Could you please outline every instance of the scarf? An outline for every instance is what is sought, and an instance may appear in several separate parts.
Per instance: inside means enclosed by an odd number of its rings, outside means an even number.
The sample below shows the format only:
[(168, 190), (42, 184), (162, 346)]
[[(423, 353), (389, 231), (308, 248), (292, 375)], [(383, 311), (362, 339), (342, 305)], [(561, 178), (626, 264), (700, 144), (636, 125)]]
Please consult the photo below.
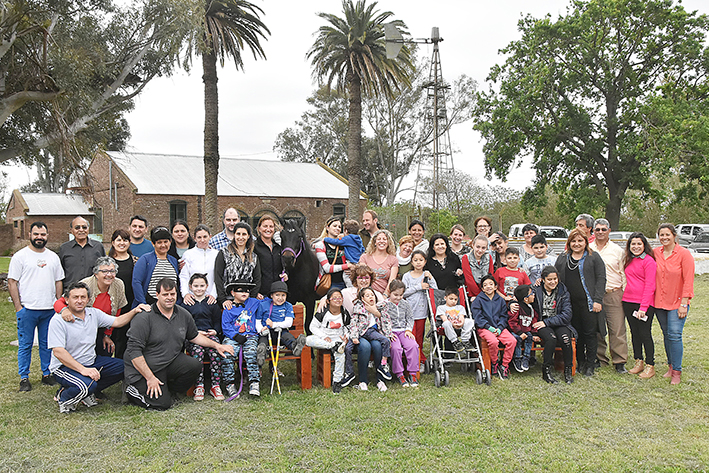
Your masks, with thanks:
[(491, 255), (487, 251), (481, 258), (479, 264), (473, 253), (471, 258), (469, 255), (469, 260), (471, 271), (473, 278), (478, 286), (480, 286), (480, 282), (483, 276), (489, 274), (489, 270), (490, 262)]
[(404, 266), (408, 265), (411, 261), (411, 259), (412, 255), (410, 253), (409, 256), (405, 258), (400, 255), (400, 249), (398, 249), (396, 253), (396, 255), (398, 262), (399, 266)]

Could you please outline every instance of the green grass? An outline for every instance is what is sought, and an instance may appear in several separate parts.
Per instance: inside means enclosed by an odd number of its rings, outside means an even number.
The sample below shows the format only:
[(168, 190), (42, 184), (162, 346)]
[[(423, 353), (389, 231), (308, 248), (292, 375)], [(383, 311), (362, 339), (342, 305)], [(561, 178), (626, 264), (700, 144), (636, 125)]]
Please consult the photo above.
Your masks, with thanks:
[[(320, 387), (303, 393), (296, 387), (293, 364), (284, 362), (284, 395), (263, 395), (261, 400), (239, 399), (231, 403), (185, 401), (168, 412), (147, 412), (136, 407), (121, 405), (118, 387), (108, 389), (109, 401), (92, 409), (81, 408), (71, 416), (60, 415), (52, 396), (55, 390), (39, 384), (39, 362), (34, 350), (31, 379), (35, 388), (29, 393), (17, 393), (16, 348), (8, 344), (16, 338), (14, 315), (5, 292), (0, 295), (0, 471), (170, 471), (187, 472), (236, 471), (455, 471), (696, 471), (709, 469), (709, 397), (707, 339), (709, 335), (708, 310), (709, 277), (699, 277), (695, 285), (697, 296), (684, 331), (683, 381), (679, 386), (671, 386), (661, 375), (666, 369), (659, 325), (654, 324), (658, 376), (648, 381), (630, 375), (620, 376), (606, 367), (590, 380), (577, 375), (574, 384), (549, 386), (541, 380), (539, 365), (525, 374), (513, 373), (507, 383), (495, 378), (491, 387), (475, 385), (470, 375), (451, 368), (451, 387), (435, 389), (431, 375), (425, 375), (418, 390), (393, 387), (386, 393), (346, 390), (338, 397)], [(267, 382), (264, 378), (261, 391), (267, 393)]]
[(7, 273), (9, 268), (9, 265), (11, 257), (7, 256), (8, 257), (0, 256), (0, 273)]

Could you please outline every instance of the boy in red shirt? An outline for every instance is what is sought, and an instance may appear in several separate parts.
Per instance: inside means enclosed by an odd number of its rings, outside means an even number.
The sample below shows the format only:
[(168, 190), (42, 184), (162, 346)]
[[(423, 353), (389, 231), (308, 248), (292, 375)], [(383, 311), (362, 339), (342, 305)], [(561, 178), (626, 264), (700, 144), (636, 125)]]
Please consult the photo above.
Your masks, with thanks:
[(510, 247), (505, 252), (506, 266), (500, 268), (495, 271), (494, 277), (498, 285), (498, 293), (508, 302), (514, 298), (514, 290), (521, 285), (531, 285), (531, 281), (525, 271), (517, 267), (520, 260), (519, 249)]

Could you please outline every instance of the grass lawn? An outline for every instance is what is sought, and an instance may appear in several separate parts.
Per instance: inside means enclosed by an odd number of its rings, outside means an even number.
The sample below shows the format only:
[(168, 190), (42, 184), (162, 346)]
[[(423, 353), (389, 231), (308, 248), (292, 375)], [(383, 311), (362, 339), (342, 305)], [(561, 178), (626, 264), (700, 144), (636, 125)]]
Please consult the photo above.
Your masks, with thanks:
[[(676, 387), (661, 377), (667, 367), (658, 323), (654, 327), (658, 376), (650, 380), (615, 373), (611, 368), (603, 368), (591, 380), (578, 375), (572, 385), (548, 385), (541, 380), (540, 364), (525, 374), (512, 373), (507, 383), (495, 378), (491, 387), (476, 385), (471, 375), (452, 370), (450, 387), (435, 389), (431, 375), (424, 375), (420, 389), (402, 389), (392, 385), (388, 392), (345, 390), (339, 397), (320, 387), (303, 393), (296, 385), (293, 364), (284, 362), (284, 395), (263, 395), (260, 400), (240, 399), (230, 403), (217, 402), (209, 398), (198, 404), (189, 399), (167, 412), (147, 412), (137, 407), (121, 405), (118, 386), (106, 390), (110, 400), (92, 409), (80, 408), (71, 415), (61, 415), (52, 399), (55, 389), (40, 385), (38, 353), (34, 351), (31, 378), (34, 388), (30, 393), (18, 393), (16, 349), (8, 344), (16, 338), (14, 315), (6, 293), (0, 293), (0, 471), (167, 471), (190, 472), (233, 471), (375, 471), (379, 472), (418, 471), (697, 471), (709, 469), (709, 356), (703, 342), (709, 338), (709, 276), (697, 278), (696, 297), (684, 331), (683, 383)], [(262, 381), (262, 393), (266, 393), (270, 379)]]
[(9, 268), (9, 265), (11, 257), (7, 256), (8, 257), (4, 257), (0, 256), (0, 273), (7, 273)]

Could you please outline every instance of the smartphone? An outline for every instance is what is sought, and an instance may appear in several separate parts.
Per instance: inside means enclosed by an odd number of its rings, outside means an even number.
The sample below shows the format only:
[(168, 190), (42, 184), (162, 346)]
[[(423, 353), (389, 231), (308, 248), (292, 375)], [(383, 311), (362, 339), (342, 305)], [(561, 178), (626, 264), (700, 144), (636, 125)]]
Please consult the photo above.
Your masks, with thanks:
[(646, 313), (643, 317), (640, 317), (638, 311), (634, 311), (632, 315), (636, 318), (644, 322), (648, 321), (648, 317)]

